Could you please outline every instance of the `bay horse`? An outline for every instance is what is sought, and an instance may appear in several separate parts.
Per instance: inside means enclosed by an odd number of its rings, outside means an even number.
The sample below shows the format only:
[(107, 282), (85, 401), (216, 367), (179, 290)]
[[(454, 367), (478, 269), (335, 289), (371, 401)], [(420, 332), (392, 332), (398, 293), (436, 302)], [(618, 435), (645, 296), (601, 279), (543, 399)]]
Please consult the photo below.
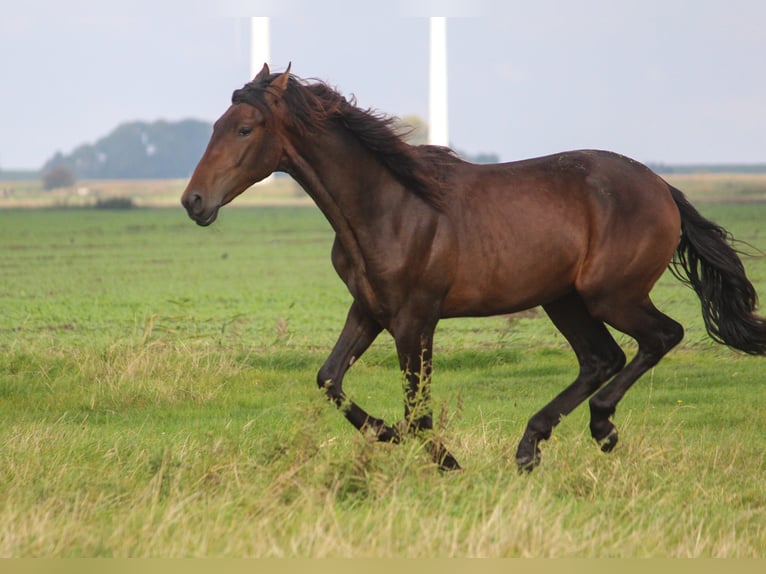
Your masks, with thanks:
[[(766, 355), (766, 319), (755, 315), (757, 296), (726, 230), (700, 215), (683, 194), (642, 164), (612, 152), (584, 150), (501, 164), (477, 165), (463, 161), (445, 147), (407, 145), (391, 117), (360, 108), (323, 82), (302, 80), (286, 71), (272, 74), (266, 64), (251, 82), (233, 92), (232, 104), (215, 123), (211, 139), (182, 196), (182, 204), (197, 225), (213, 224), (221, 207), (275, 171), (285, 172), (297, 181), (322, 211), (336, 233), (330, 260), (353, 297), (342, 332), (317, 377), (318, 385), (354, 426), (382, 441), (398, 442), (407, 434), (421, 435), (440, 469), (460, 469), (457, 459), (433, 436), (432, 410), (428, 403), (434, 330), (440, 318), (508, 314), (540, 305), (576, 353), (580, 371), (573, 383), (529, 419), (515, 458), (520, 470), (530, 470), (540, 463), (540, 443), (548, 439), (561, 418), (589, 397), (591, 435), (606, 453), (619, 442), (613, 418), (618, 403), (636, 380), (682, 340), (684, 327), (655, 308), (648, 294), (668, 266), (699, 295), (706, 330), (715, 341), (750, 354)], [(343, 376), (384, 329), (392, 335), (405, 379), (404, 423), (389, 425), (369, 414), (343, 393)], [(630, 363), (608, 330), (607, 324), (637, 340), (637, 351)]]

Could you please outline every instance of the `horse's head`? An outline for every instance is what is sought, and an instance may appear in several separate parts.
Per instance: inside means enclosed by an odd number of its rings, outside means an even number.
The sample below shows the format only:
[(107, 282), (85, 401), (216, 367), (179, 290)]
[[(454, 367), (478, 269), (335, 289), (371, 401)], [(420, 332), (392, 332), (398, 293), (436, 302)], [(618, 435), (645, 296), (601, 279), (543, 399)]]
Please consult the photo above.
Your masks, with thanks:
[[(288, 84), (290, 67), (284, 73), (272, 76), (265, 63), (263, 69), (245, 89), (236, 91), (232, 104), (215, 123), (213, 133), (206, 150), (195, 169), (181, 200), (190, 217), (201, 226), (207, 226), (215, 220), (220, 207), (230, 202), (249, 187), (273, 173), (279, 166), (283, 151), (275, 113)], [(244, 92), (249, 88), (258, 93), (257, 101), (244, 101), (236, 95)]]

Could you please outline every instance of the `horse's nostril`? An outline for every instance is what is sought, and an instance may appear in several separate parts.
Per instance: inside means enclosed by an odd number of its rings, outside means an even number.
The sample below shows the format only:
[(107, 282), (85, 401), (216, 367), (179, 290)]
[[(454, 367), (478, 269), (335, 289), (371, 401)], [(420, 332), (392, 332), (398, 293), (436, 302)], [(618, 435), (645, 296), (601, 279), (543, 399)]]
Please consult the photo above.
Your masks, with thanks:
[(189, 213), (199, 213), (202, 208), (202, 195), (196, 192), (194, 192), (183, 198), (182, 203)]

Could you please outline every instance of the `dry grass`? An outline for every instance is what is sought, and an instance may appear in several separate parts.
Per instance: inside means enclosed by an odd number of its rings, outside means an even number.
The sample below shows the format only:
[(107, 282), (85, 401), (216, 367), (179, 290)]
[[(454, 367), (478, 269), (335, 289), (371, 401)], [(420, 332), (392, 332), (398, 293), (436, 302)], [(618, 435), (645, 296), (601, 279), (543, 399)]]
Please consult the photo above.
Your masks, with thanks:
[[(611, 456), (600, 454), (587, 433), (587, 414), (581, 409), (565, 420), (544, 450), (543, 466), (530, 475), (518, 476), (511, 453), (529, 407), (515, 409), (506, 401), (470, 400), (459, 413), (451, 393), (460, 388), (465, 373), (441, 373), (442, 392), (435, 398), (448, 426), (439, 430), (466, 468), (458, 473), (438, 473), (418, 440), (396, 446), (374, 443), (354, 432), (319, 394), (308, 394), (311, 372), (256, 367), (235, 360), (235, 354), (149, 343), (114, 349), (99, 356), (79, 354), (50, 377), (50, 392), (37, 388), (37, 400), (37, 414), (18, 415), (3, 429), (0, 461), (0, 556), (225, 557), (761, 557), (766, 549), (766, 495), (761, 487), (764, 465), (757, 400), (749, 410), (750, 421), (735, 425), (709, 422), (700, 433), (684, 413), (685, 407), (715, 413), (710, 404), (670, 405), (651, 387), (672, 387), (673, 372), (691, 358), (681, 357), (630, 399), (617, 418), (624, 440)], [(372, 386), (390, 377), (387, 365), (359, 365)], [(702, 372), (721, 361), (697, 359)], [(754, 372), (744, 364), (736, 366), (743, 377)], [(514, 367), (522, 378), (526, 363)], [(289, 387), (296, 378), (308, 383)]]
[[(71, 188), (43, 191), (40, 182), (34, 181), (11, 182), (0, 180), (0, 207), (41, 207), (84, 206), (94, 205), (98, 200), (118, 198), (131, 198), (136, 206), (151, 207), (177, 207), (188, 179), (168, 180), (87, 180), (79, 182)], [(664, 176), (666, 180), (683, 191), (693, 202), (743, 202), (766, 201), (766, 174), (699, 173), (695, 174), (672, 174)], [(278, 175), (256, 185), (238, 197), (235, 206), (268, 206), (313, 205), (310, 199), (292, 179)]]
[[(184, 179), (174, 180), (86, 180), (79, 182), (74, 187), (43, 191), (39, 182), (0, 182), (0, 188), (3, 192), (0, 196), (0, 207), (11, 208), (61, 207), (78, 207), (95, 205), (100, 201), (115, 199), (131, 199), (134, 205), (141, 207), (178, 207), (188, 180)], [(237, 199), (237, 206), (268, 206), (313, 205), (310, 199), (294, 181), (286, 177), (273, 177), (252, 187)]]
[(694, 203), (747, 202), (761, 202), (766, 201), (766, 174), (738, 174), (716, 173), (702, 173), (698, 174), (668, 175), (664, 178), (673, 185), (682, 190)]

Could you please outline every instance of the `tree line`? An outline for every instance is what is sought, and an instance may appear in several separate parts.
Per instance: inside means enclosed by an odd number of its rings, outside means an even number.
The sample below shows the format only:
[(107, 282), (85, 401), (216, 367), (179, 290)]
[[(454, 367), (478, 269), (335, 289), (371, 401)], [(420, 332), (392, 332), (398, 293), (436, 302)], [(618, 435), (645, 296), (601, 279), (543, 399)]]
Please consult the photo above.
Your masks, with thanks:
[[(212, 123), (188, 119), (174, 122), (162, 120), (150, 123), (138, 121), (121, 124), (109, 134), (94, 143), (81, 145), (69, 154), (58, 152), (45, 163), (41, 171), (43, 186), (47, 189), (70, 186), (80, 179), (150, 179), (185, 178), (190, 176), (205, 148), (212, 132)], [(402, 132), (406, 133), (409, 141), (414, 145), (425, 143), (427, 127), (421, 118), (409, 116), (402, 119)], [(499, 158), (494, 154), (482, 154), (471, 156), (460, 153), (467, 160), (482, 163), (496, 162)]]
[(44, 164), (42, 170), (43, 178), (56, 180), (52, 182), (44, 182), (47, 188), (66, 185), (66, 180), (87, 179), (156, 179), (189, 177), (202, 154), (212, 132), (212, 125), (208, 122), (189, 119), (175, 122), (161, 120), (150, 123), (138, 121), (121, 124), (106, 136), (91, 144), (83, 144), (68, 154), (58, 152)]

